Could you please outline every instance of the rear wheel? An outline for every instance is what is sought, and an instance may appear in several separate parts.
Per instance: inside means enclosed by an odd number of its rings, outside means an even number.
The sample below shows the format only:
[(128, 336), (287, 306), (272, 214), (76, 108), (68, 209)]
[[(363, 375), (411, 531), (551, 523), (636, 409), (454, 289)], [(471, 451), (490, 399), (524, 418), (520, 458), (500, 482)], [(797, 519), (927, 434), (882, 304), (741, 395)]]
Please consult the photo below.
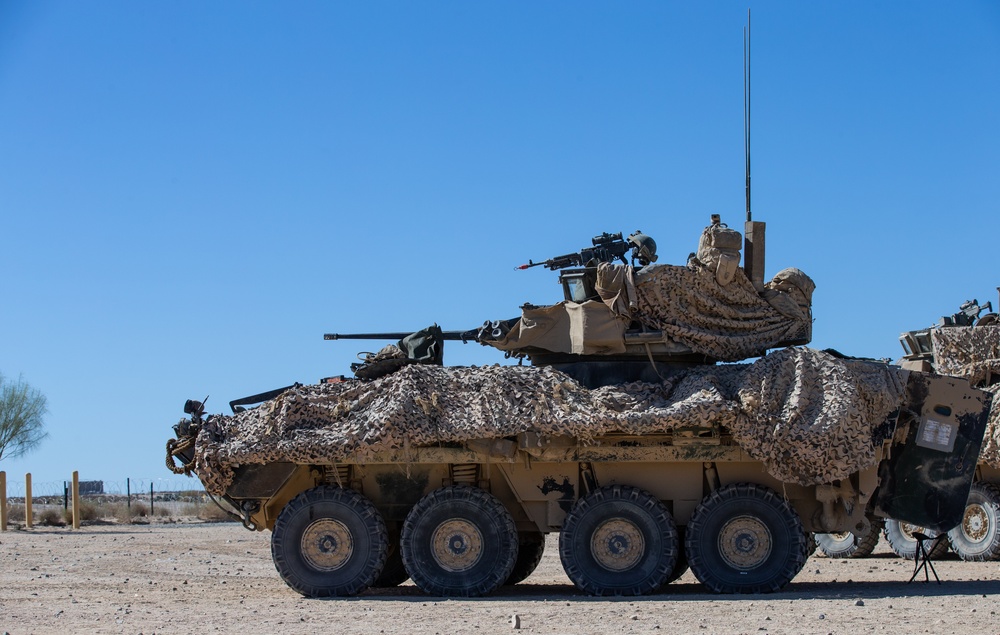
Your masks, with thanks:
[[(901, 558), (914, 560), (917, 550), (917, 541), (913, 534), (919, 532), (931, 538), (937, 537), (938, 533), (919, 526), (891, 519), (885, 520), (884, 535), (891, 549)], [(942, 540), (936, 543), (932, 550), (928, 553), (928, 557), (937, 558), (947, 553), (949, 546), (947, 541)], [(930, 546), (925, 544), (925, 548)]]
[(686, 529), (686, 549), (691, 569), (699, 581), (715, 593), (753, 593), (777, 591), (790, 581), (801, 569), (806, 559), (805, 534), (800, 519), (794, 510), (770, 488), (754, 484), (740, 483), (721, 488), (713, 492), (696, 508)]
[(598, 489), (578, 501), (567, 517), (562, 529), (559, 542), (560, 557), (567, 575), (579, 589), (593, 595), (639, 595), (651, 593), (666, 583), (676, 564), (679, 547), (676, 527), (668, 509), (650, 493), (632, 486), (614, 485)]
[(308, 597), (352, 596), (371, 585), (382, 570), (387, 555), (388, 545), (386, 526), (380, 514), (371, 502), (361, 494), (352, 490), (323, 486), (303, 492), (290, 501), (278, 516), (272, 533), (271, 550), (276, 569), (289, 587)]
[(962, 522), (948, 533), (948, 539), (952, 548), (963, 561), (984, 561), (1000, 559), (1000, 531), (997, 524), (1000, 513), (1000, 488), (991, 483), (978, 482), (973, 484), (967, 503)]
[(543, 555), (545, 543), (545, 535), (539, 532), (520, 532), (518, 554), (513, 568), (504, 585), (514, 585), (528, 578), (537, 567)]
[(469, 597), (487, 595), (510, 577), (518, 551), (518, 537), (512, 517), (500, 501), (484, 490), (464, 485), (455, 485), (438, 489), (424, 496), (408, 514), (402, 530), (401, 545), (403, 563), (412, 580), (422, 590), (430, 595)]
[(815, 534), (815, 543), (820, 553), (829, 558), (856, 558), (870, 556), (877, 544), (883, 527), (882, 519), (869, 518), (869, 524), (866, 530), (858, 536), (850, 532)]

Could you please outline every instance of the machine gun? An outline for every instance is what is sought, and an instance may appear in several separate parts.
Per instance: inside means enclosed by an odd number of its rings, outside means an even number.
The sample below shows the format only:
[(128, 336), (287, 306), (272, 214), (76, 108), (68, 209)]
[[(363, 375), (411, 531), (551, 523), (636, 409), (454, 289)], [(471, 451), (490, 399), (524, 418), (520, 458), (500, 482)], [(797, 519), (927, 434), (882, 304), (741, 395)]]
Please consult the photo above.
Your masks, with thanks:
[(518, 271), (538, 266), (543, 266), (552, 271), (573, 267), (589, 267), (602, 262), (611, 263), (618, 259), (624, 264), (629, 264), (624, 255), (631, 250), (631, 258), (633, 266), (637, 259), (642, 267), (656, 260), (656, 241), (637, 230), (624, 240), (621, 232), (610, 234), (606, 232), (592, 238), (592, 247), (585, 248), (579, 252), (562, 255), (538, 262), (531, 261), (514, 268)]
[(943, 316), (939, 322), (938, 326), (972, 326), (979, 319), (982, 312), (990, 313), (992, 309), (991, 301), (984, 305), (979, 305), (978, 300), (974, 299), (967, 301), (960, 305), (959, 312), (950, 316)]

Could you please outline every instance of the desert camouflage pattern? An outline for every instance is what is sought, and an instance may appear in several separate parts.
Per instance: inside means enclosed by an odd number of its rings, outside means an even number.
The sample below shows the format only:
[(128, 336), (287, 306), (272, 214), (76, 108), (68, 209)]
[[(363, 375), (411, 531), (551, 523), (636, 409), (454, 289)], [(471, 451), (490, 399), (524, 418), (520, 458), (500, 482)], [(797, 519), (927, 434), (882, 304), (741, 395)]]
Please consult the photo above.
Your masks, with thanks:
[(803, 344), (811, 340), (811, 299), (815, 285), (805, 274), (796, 269), (783, 270), (767, 285), (764, 294), (759, 294), (741, 269), (737, 269), (731, 281), (725, 285), (718, 284), (715, 271), (695, 261), (688, 266), (652, 265), (644, 268), (635, 275), (638, 306), (634, 317), (648, 327), (661, 331), (700, 354), (722, 361), (738, 361), (757, 356), (776, 346), (793, 342)]
[(463, 368), (413, 364), (379, 379), (297, 387), (255, 408), (233, 416), (213, 415), (206, 420), (196, 443), (195, 470), (209, 492), (221, 495), (232, 482), (236, 466), (277, 462), (328, 464), (371, 461), (381, 452), (472, 440), (511, 437), (522, 432), (571, 436), (584, 446), (613, 431), (630, 434), (667, 433), (683, 428), (707, 428), (728, 436), (772, 475), (785, 482), (803, 484), (828, 483), (875, 464), (877, 458), (875, 430), (901, 404), (907, 372), (884, 364), (844, 360), (809, 348), (786, 348), (748, 364), (700, 366), (669, 377), (661, 383), (633, 383), (588, 389), (552, 367), (496, 366)]
[(930, 331), (935, 367), (938, 373), (966, 378), (974, 386), (989, 392), (994, 396), (979, 461), (995, 468), (1000, 468), (1000, 382), (988, 385), (1000, 376), (1000, 325), (986, 325), (984, 326), (936, 328)]
[(651, 265), (635, 271), (631, 266), (603, 263), (598, 267), (596, 288), (602, 300), (577, 303), (567, 301), (549, 306), (525, 306), (521, 317), (504, 337), (497, 339), (483, 338), (481, 342), (507, 352), (519, 353), (537, 349), (553, 352), (592, 355), (625, 353), (624, 332), (633, 320), (652, 330), (662, 331), (667, 337), (696, 353), (715, 360), (735, 362), (762, 355), (771, 349), (792, 344), (807, 344), (811, 338), (811, 300), (815, 285), (807, 275), (795, 268), (781, 270), (760, 294), (741, 269), (735, 269), (726, 285), (718, 283), (716, 271), (695, 259), (687, 266)]

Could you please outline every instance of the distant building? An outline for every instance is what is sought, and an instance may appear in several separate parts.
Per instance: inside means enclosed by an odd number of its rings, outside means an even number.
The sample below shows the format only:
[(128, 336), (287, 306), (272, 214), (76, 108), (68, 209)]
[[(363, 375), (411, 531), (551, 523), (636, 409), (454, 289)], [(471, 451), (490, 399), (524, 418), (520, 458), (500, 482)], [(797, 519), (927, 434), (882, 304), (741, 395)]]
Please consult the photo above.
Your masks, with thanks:
[(81, 496), (86, 495), (99, 495), (104, 494), (103, 480), (95, 480), (91, 481), (79, 481), (79, 492)]

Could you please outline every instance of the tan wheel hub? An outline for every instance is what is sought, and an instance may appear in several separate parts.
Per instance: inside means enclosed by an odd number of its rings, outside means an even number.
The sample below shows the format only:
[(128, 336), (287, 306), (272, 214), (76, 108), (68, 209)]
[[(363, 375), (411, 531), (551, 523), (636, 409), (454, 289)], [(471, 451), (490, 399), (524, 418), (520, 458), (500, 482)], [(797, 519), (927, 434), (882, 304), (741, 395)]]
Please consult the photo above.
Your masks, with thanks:
[(304, 559), (314, 569), (322, 571), (333, 571), (342, 567), (352, 556), (354, 549), (353, 538), (348, 528), (341, 522), (335, 519), (324, 518), (315, 521), (308, 526), (303, 533), (301, 541), (301, 551)]
[(989, 531), (989, 518), (983, 506), (979, 504), (969, 504), (966, 508), (962, 524), (962, 531), (972, 542), (980, 542), (985, 539)]
[(478, 563), (482, 555), (484, 547), (482, 534), (476, 525), (464, 519), (448, 519), (435, 529), (431, 538), (432, 555), (437, 564), (447, 571), (452, 572), (459, 572), (469, 570)]
[(752, 570), (765, 562), (771, 553), (772, 549), (772, 536), (767, 526), (757, 518), (753, 516), (739, 516), (728, 521), (723, 527), (719, 536), (719, 552), (728, 565), (738, 570)]
[(605, 569), (612, 571), (625, 571), (636, 565), (641, 559), (645, 552), (644, 538), (638, 527), (631, 522), (623, 518), (613, 518), (604, 522), (594, 531), (591, 541), (591, 553), (596, 562)]

